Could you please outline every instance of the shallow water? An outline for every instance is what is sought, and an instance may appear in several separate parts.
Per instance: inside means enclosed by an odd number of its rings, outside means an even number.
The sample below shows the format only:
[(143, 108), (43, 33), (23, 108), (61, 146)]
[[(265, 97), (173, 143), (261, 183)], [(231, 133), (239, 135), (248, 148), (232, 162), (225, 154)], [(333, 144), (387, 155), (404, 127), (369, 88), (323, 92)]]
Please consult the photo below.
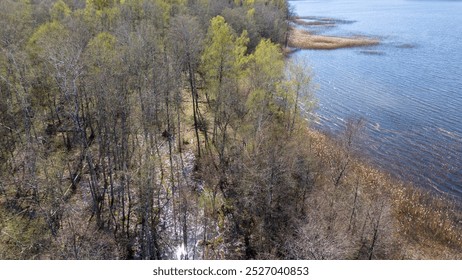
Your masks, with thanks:
[(373, 163), (397, 176), (430, 189), (434, 189), (462, 198), (462, 1), (355, 0), (312, 0), (308, 1), (290, 1), (298, 15), (338, 19), (336, 27), (316, 27), (316, 33), (331, 35), (363, 35), (381, 38), (381, 44), (377, 46), (334, 50), (303, 50), (292, 55), (295, 60), (305, 57), (313, 69), (314, 80), (318, 85), (316, 96), (319, 102), (317, 112), (319, 128), (336, 133), (342, 128), (347, 118), (362, 117), (367, 120), (366, 131), (367, 137), (362, 146)]

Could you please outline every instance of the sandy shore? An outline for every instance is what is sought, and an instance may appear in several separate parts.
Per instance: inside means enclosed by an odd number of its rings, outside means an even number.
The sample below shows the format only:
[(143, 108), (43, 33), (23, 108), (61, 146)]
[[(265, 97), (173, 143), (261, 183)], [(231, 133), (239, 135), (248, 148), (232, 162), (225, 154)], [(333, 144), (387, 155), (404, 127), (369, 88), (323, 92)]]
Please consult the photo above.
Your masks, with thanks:
[(314, 35), (309, 32), (308, 31), (296, 28), (292, 28), (289, 35), (288, 42), (289, 47), (303, 49), (320, 49), (329, 50), (341, 48), (347, 48), (354, 47), (375, 45), (379, 44), (379, 40), (370, 38), (362, 37), (350, 37), (348, 38), (344, 37), (326, 36), (318, 35)]

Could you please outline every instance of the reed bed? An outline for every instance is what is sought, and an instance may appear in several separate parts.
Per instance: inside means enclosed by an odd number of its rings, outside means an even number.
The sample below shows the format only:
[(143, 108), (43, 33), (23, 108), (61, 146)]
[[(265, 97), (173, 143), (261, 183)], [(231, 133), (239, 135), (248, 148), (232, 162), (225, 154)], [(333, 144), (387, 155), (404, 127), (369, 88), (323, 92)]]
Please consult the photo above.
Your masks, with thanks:
[(290, 47), (302, 49), (317, 49), (330, 50), (342, 48), (346, 48), (375, 45), (379, 44), (379, 40), (371, 38), (361, 37), (353, 37), (349, 38), (341, 37), (328, 36), (314, 35), (307, 31), (295, 28), (291, 28), (288, 40), (288, 46)]

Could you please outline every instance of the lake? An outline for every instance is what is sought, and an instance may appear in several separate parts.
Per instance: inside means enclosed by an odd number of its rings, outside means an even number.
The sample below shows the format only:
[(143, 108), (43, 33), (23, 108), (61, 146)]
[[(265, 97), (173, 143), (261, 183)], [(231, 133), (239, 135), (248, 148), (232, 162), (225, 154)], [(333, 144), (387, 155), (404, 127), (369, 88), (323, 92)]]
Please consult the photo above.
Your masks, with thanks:
[(326, 35), (353, 36), (360, 35), (381, 38), (378, 46), (332, 50), (303, 50), (293, 54), (293, 60), (304, 59), (310, 64), (318, 88), (315, 93), (318, 102), (316, 127), (335, 134), (341, 130), (348, 118), (366, 118), (365, 137), (362, 143), (363, 151), (373, 164), (402, 179), (409, 180), (420, 186), (462, 198), (462, 1), (355, 0), (315, 0), (311, 1), (289, 1), (299, 16), (337, 19), (335, 27), (316, 27), (315, 32)]

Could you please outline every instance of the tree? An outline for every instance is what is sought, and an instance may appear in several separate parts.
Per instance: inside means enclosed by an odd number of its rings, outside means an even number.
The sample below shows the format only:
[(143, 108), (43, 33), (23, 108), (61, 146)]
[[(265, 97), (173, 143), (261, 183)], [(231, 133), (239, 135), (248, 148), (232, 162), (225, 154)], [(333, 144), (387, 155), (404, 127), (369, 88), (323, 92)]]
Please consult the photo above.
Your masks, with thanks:
[(206, 97), (214, 112), (214, 116), (212, 140), (217, 146), (221, 158), (223, 156), (227, 133), (228, 126), (230, 122), (233, 108), (237, 109), (240, 107), (235, 104), (238, 99), (239, 90), (237, 86), (237, 82), (242, 75), (245, 75), (244, 67), (248, 60), (245, 54), (248, 41), (247, 34), (245, 31), (238, 38), (234, 33), (230, 26), (226, 23), (223, 17), (219, 16), (212, 19), (207, 35), (204, 52), (202, 57), (201, 70), (204, 74), (207, 85)]
[[(286, 116), (288, 130), (290, 133), (294, 130), (297, 118), (310, 118), (309, 113), (312, 111), (316, 104), (313, 94), (314, 89), (312, 83), (311, 71), (309, 68), (309, 61), (303, 60), (300, 62), (289, 61), (286, 65), (284, 73), (285, 73), (285, 77), (284, 82), (280, 84), (278, 91), (278, 96), (280, 99), (280, 106), (284, 107), (283, 111), (285, 112)], [(306, 125), (303, 121), (301, 125)]]
[(275, 105), (276, 100), (277, 86), (281, 83), (283, 76), (284, 63), (282, 57), (279, 47), (267, 39), (263, 39), (257, 46), (255, 51), (251, 58), (250, 69), (251, 73), (249, 76), (250, 92), (247, 98), (246, 105), (253, 120), (253, 133), (260, 131), (265, 124), (266, 121), (272, 121), (268, 118), (277, 113)]
[(69, 17), (70, 16), (72, 12), (65, 2), (62, 0), (58, 0), (58, 1), (54, 3), (50, 11), (50, 13), (52, 20), (58, 21), (62, 21)]
[(278, 0), (270, 1), (263, 0), (259, 1), (257, 0), (255, 4), (253, 16), (258, 31), (261, 37), (270, 39), (272, 42), (282, 44), (280, 45), (285, 45), (286, 43), (289, 25), (288, 20), (289, 14), (287, 5), (287, 1), (281, 0), (283, 1)]
[(179, 16), (174, 19), (171, 24), (170, 34), (170, 38), (174, 55), (178, 58), (180, 63), (186, 71), (189, 83), (189, 88), (191, 93), (193, 112), (194, 125), (197, 147), (197, 153), (199, 158), (201, 155), (201, 145), (199, 134), (200, 127), (204, 122), (199, 106), (199, 95), (197, 85), (196, 73), (199, 66), (200, 54), (202, 49), (203, 37), (200, 31), (200, 27), (196, 19), (194, 18), (183, 16)]

